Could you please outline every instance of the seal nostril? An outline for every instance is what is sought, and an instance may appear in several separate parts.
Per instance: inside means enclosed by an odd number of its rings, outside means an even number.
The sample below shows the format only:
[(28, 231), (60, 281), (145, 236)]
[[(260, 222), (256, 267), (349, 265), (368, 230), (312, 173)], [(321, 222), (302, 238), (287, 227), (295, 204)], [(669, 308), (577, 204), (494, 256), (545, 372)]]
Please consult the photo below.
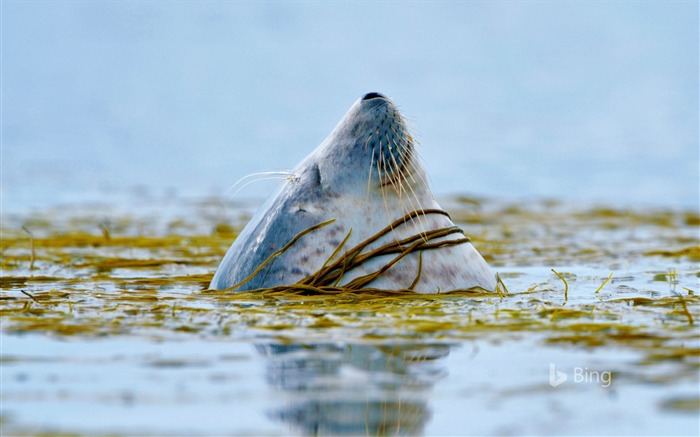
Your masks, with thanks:
[(365, 94), (362, 99), (363, 100), (369, 100), (377, 98), (381, 98), (385, 99), (387, 98), (383, 95), (379, 93), (375, 92), (372, 92)]

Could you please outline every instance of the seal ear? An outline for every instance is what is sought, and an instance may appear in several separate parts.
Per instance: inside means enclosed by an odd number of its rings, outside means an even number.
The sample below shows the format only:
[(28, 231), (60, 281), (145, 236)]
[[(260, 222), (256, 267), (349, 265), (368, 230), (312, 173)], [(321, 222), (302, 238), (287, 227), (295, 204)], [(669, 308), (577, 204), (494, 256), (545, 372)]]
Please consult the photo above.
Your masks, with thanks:
[(313, 163), (312, 165), (308, 166), (303, 173), (302, 180), (303, 188), (305, 192), (306, 196), (320, 196), (327, 192), (328, 188), (326, 185), (329, 181), (323, 178), (321, 166), (317, 163)]
[(322, 188), (321, 172), (320, 171), (318, 164), (314, 164), (309, 170), (309, 182), (314, 185), (319, 186), (317, 187)]

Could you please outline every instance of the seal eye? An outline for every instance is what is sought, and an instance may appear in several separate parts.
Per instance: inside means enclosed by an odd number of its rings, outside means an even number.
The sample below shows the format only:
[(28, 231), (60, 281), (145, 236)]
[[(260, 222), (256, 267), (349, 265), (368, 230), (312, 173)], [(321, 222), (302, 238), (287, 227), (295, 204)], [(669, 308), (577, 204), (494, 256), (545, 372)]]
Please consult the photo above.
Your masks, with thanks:
[(386, 99), (387, 98), (383, 95), (379, 93), (375, 92), (371, 92), (366, 94), (362, 97), (362, 100), (369, 100), (373, 99), (378, 98)]

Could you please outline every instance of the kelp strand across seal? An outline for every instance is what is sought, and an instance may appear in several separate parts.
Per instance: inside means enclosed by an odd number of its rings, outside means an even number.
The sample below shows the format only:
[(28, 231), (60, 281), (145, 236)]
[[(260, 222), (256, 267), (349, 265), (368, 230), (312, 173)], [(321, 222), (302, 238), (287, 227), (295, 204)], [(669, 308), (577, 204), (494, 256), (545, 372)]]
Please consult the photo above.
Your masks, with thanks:
[(354, 104), (326, 139), (296, 167), (255, 215), (232, 244), (213, 277), (210, 289), (251, 290), (291, 284), (326, 285), (393, 290), (411, 290), (421, 293), (434, 293), (470, 289), (496, 291), (497, 279), (484, 259), (436, 202), (427, 182), (425, 171), (417, 158), (414, 139), (393, 101), (380, 93), (368, 93)]

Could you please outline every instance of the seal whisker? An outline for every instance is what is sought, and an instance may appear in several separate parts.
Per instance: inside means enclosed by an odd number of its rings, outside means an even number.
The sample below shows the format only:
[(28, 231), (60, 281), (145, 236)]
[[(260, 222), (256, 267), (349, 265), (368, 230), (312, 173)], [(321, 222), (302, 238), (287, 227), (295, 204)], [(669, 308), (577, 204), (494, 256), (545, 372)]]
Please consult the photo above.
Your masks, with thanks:
[(411, 157), (413, 152), (413, 140), (411, 136), (406, 132), (404, 127), (404, 132), (400, 133), (393, 126), (391, 129), (394, 133), (398, 141), (395, 138), (394, 142), (400, 152), (402, 160), (404, 160)]
[[(287, 178), (292, 174), (291, 169), (287, 171), (268, 171), (251, 173), (241, 178), (233, 184), (230, 188), (226, 190), (224, 194), (227, 194), (233, 190), (235, 190), (228, 198), (232, 198), (245, 187), (253, 183), (266, 180), (281, 179)], [(252, 178), (252, 180), (247, 180)]]
[[(402, 166), (396, 161), (396, 157), (392, 152), (390, 164), (393, 166), (392, 171), (392, 177), (389, 181), (396, 192), (399, 198), (399, 202), (402, 204), (404, 211), (409, 212), (409, 211), (403, 203), (403, 195), (404, 191), (408, 195), (404, 188), (404, 180)], [(392, 142), (397, 146), (397, 150), (399, 150), (396, 140), (392, 140), (387, 134), (387, 141), (391, 143)]]
[[(429, 186), (422, 173), (418, 169), (419, 164), (414, 161), (417, 160), (421, 160), (420, 155), (414, 147), (410, 147), (402, 144), (401, 147), (403, 147), (407, 154), (407, 158), (406, 167), (408, 167), (410, 171), (408, 173), (414, 183), (419, 184), (414, 175), (416, 175), (424, 187)], [(415, 140), (411, 140), (413, 142), (408, 144), (415, 144)]]
[[(415, 136), (411, 134), (408, 128), (409, 123), (406, 117), (400, 114), (401, 121), (401, 125), (406, 131), (402, 137), (404, 140), (400, 146), (408, 153), (409, 157), (407, 160), (407, 164), (411, 167), (411, 177), (416, 173), (424, 186), (428, 188), (429, 184), (422, 173), (417, 169), (418, 165), (423, 166), (422, 158), (417, 150), (417, 146), (420, 146), (420, 143)], [(415, 178), (412, 178), (416, 184)]]
[(412, 168), (412, 171), (407, 171), (410, 178), (413, 183), (407, 183), (409, 189), (411, 193), (416, 200), (417, 208), (414, 209), (423, 211), (423, 205), (417, 191), (418, 183), (413, 175), (419, 171), (410, 165), (406, 168)]
[[(369, 199), (371, 190), (371, 180), (374, 167), (374, 154), (372, 151), (370, 161), (369, 171), (366, 194), (367, 194), (367, 199)], [(379, 176), (379, 171), (378, 174)]]
[[(388, 160), (388, 172), (390, 175), (388, 182), (382, 186), (387, 187), (389, 184), (393, 188), (398, 198), (399, 203), (404, 212), (409, 213), (410, 211), (404, 200), (404, 196), (403, 181), (401, 177), (401, 168), (394, 154), (390, 153), (391, 160)], [(387, 135), (385, 135), (388, 144), (391, 145), (392, 141), (395, 145), (397, 143)], [(413, 207), (413, 205), (406, 191), (406, 196), (409, 202)], [(411, 221), (413, 221), (413, 217), (411, 217)]]
[[(391, 214), (387, 197), (387, 185), (391, 184), (392, 180), (389, 174), (390, 172), (389, 164), (384, 153), (381, 136), (377, 135), (377, 152), (380, 156), (377, 160), (377, 173), (379, 177), (379, 191), (381, 193), (387, 220), (391, 228), (392, 234), (396, 240), (397, 237), (392, 226), (393, 218)], [(388, 181), (384, 180), (388, 178)]]
[[(407, 194), (407, 199), (411, 206), (412, 210), (417, 211), (424, 211), (424, 208), (421, 202), (411, 183), (407, 183), (408, 189), (406, 192)], [(420, 234), (424, 236), (426, 231), (427, 227), (422, 215), (420, 215), (410, 219)], [(411, 198), (415, 199), (416, 203), (415, 204)]]
[(371, 132), (370, 133), (367, 139), (364, 144), (365, 151), (366, 149), (367, 151), (369, 142), (371, 140), (374, 134), (375, 133)]
[[(397, 162), (396, 157), (392, 154), (392, 159), (394, 163), (395, 171), (394, 170), (395, 175), (393, 179), (396, 182), (393, 184), (399, 195), (399, 200), (402, 205), (402, 209), (407, 212), (410, 211), (406, 205), (403, 197), (405, 192), (406, 199), (414, 211), (416, 206), (411, 199), (411, 193), (406, 189), (405, 185), (407, 184), (406, 175), (406, 148), (403, 144), (403, 139), (393, 126), (391, 129), (396, 136), (400, 138), (398, 142), (395, 137), (392, 140), (399, 155), (399, 160), (402, 163)], [(421, 217), (415, 217), (419, 225), (413, 224), (418, 228), (423, 228)], [(414, 218), (412, 217), (410, 222), (414, 222)]]
[(387, 200), (385, 183), (381, 180), (386, 172), (386, 167), (385, 160), (381, 140), (379, 137), (378, 142), (379, 157), (378, 164), (378, 168), (377, 168), (380, 181), (380, 189), (381, 195), (383, 199), (386, 214), (387, 218), (390, 223), (392, 218), (390, 212)]
[(239, 192), (249, 185), (253, 184), (254, 183), (269, 180), (273, 180), (286, 179), (288, 178), (272, 177), (263, 177), (265, 178), (260, 178), (249, 181), (243, 184), (239, 187), (231, 194), (228, 197), (229, 200), (233, 199)]
[(410, 171), (408, 171), (408, 175), (415, 186), (428, 187), (429, 185), (425, 179), (421, 170), (420, 172), (420, 165), (415, 162), (415, 160), (418, 155), (415, 151), (410, 151), (410, 157), (406, 165)]
[[(375, 154), (373, 150), (370, 150), (370, 161), (368, 178), (367, 183), (367, 200), (370, 196), (371, 184), (372, 175), (374, 167), (374, 160)], [(370, 133), (365, 142), (364, 147), (366, 151), (369, 149), (369, 143), (375, 133), (371, 132)], [(379, 171), (378, 174), (379, 176)]]
[[(399, 166), (395, 158), (392, 154), (392, 158), (398, 174), (396, 178), (394, 178), (398, 183), (399, 187), (398, 191), (400, 201), (402, 201), (402, 192), (406, 193), (407, 199), (413, 210), (422, 210), (423, 208), (421, 201), (412, 184), (406, 179), (406, 173), (415, 173), (405, 164), (410, 164), (411, 154), (410, 155), (411, 148), (400, 141), (393, 140), (398, 150), (402, 150), (406, 153), (401, 158), (403, 165)], [(421, 235), (425, 235), (426, 225), (423, 221), (422, 216), (416, 216), (417, 223), (416, 227)], [(415, 205), (411, 199), (411, 196), (416, 200)], [(408, 186), (408, 190), (404, 189), (406, 184)], [(404, 207), (404, 211), (410, 211)], [(415, 184), (415, 178), (412, 178)]]
[[(399, 201), (403, 206), (403, 210), (407, 212), (411, 212), (406, 206), (403, 199), (403, 193), (406, 193), (406, 199), (411, 206), (412, 210), (422, 209), (420, 201), (413, 190), (411, 184), (407, 184), (404, 173), (404, 166), (400, 166), (395, 157), (392, 153), (392, 159), (394, 167), (394, 173), (398, 173), (391, 179), (392, 185), (397, 192), (399, 197)], [(425, 229), (421, 216), (415, 217), (418, 222), (417, 228), (418, 228), (422, 234)], [(411, 199), (410, 195), (413, 195), (417, 202), (418, 209)], [(411, 192), (405, 189), (405, 185), (407, 185)], [(394, 140), (394, 144), (398, 147), (398, 143)], [(388, 136), (386, 140), (391, 141)], [(410, 221), (414, 221), (412, 217)]]
[[(407, 206), (404, 196), (405, 191), (400, 180), (397, 176), (399, 172), (399, 166), (393, 153), (389, 153), (391, 159), (388, 159), (384, 154), (384, 150), (382, 147), (382, 155), (384, 166), (384, 172), (385, 176), (388, 180), (382, 184), (382, 193), (386, 201), (386, 191), (391, 186), (395, 193), (402, 212), (409, 216), (411, 223), (415, 219), (413, 215), (410, 215), (411, 210)], [(387, 218), (389, 222), (394, 218), (387, 209)], [(392, 139), (387, 135), (385, 137), (388, 145), (392, 144)], [(391, 232), (396, 242), (398, 240), (398, 234)], [(409, 203), (411, 203), (409, 198)]]
[[(420, 154), (415, 148), (412, 152), (412, 158), (409, 164), (413, 169), (412, 173), (415, 173), (421, 181), (424, 187), (429, 187), (429, 180), (430, 176), (419, 170), (419, 168), (424, 168), (424, 163)], [(426, 175), (428, 178), (426, 181)]]

